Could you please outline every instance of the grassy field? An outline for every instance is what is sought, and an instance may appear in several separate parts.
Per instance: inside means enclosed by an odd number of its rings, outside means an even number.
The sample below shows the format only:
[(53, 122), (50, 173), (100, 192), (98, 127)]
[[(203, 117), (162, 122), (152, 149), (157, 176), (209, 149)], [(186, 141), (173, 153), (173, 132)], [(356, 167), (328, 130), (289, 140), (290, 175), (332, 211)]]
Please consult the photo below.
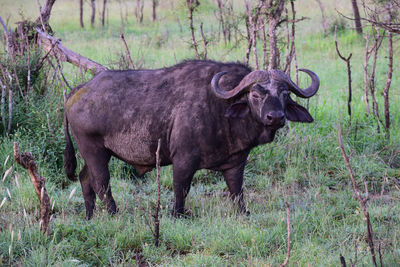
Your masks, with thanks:
[[(239, 214), (227, 195), (226, 185), (220, 173), (203, 170), (196, 173), (186, 205), (190, 217), (177, 219), (170, 215), (173, 198), (171, 167), (163, 167), (162, 172), (160, 246), (155, 248), (151, 227), (156, 197), (156, 173), (152, 172), (138, 179), (129, 167), (115, 159), (110, 164), (113, 194), (120, 212), (111, 218), (98, 200), (94, 219), (86, 222), (82, 192), (79, 183), (69, 183), (62, 169), (64, 141), (62, 124), (63, 100), (61, 84), (55, 82), (41, 95), (29, 95), (29, 101), (14, 116), (14, 131), (9, 135), (0, 135), (0, 201), (5, 201), (0, 209), (0, 265), (43, 266), (131, 266), (139, 263), (154, 266), (278, 266), (286, 258), (287, 238), (285, 201), (290, 204), (291, 238), (291, 253), (289, 266), (340, 266), (340, 253), (349, 261), (357, 256), (357, 266), (372, 266), (367, 240), (366, 226), (360, 205), (352, 190), (351, 182), (339, 149), (337, 134), (338, 125), (342, 125), (344, 142), (360, 188), (366, 180), (371, 197), (368, 203), (377, 254), (379, 246), (384, 266), (400, 266), (400, 86), (398, 61), (400, 57), (398, 42), (394, 44), (394, 73), (391, 90), (391, 121), (390, 140), (386, 139), (384, 132), (377, 133), (375, 118), (366, 115), (363, 94), (363, 67), (365, 40), (351, 29), (351, 23), (338, 16), (335, 8), (349, 15), (351, 8), (349, 0), (324, 1), (328, 23), (328, 35), (323, 35), (320, 12), (315, 0), (296, 1), (298, 17), (305, 16), (309, 19), (298, 23), (296, 45), (299, 67), (311, 69), (317, 73), (321, 81), (320, 93), (309, 100), (309, 109), (315, 120), (313, 124), (290, 124), (281, 130), (273, 143), (258, 147), (253, 150), (245, 171), (245, 197), (250, 216)], [(135, 1), (110, 1), (105, 28), (101, 27), (96, 13), (96, 26), (91, 29), (89, 4), (85, 3), (85, 29), (79, 27), (78, 1), (58, 0), (54, 6), (50, 23), (57, 37), (70, 49), (110, 67), (117, 68), (124, 48), (119, 36), (123, 32), (128, 43), (135, 65), (145, 68), (157, 68), (171, 65), (194, 56), (184, 1), (160, 1), (158, 20), (152, 23), (150, 1), (145, 1), (144, 24), (137, 24), (134, 15)], [(209, 58), (221, 61), (242, 61), (246, 54), (246, 40), (226, 44), (218, 38), (218, 23), (214, 14), (217, 9), (215, 2), (204, 0), (195, 14), (196, 29), (203, 21), (206, 35), (210, 38)], [(27, 172), (19, 167), (13, 159), (12, 144), (18, 140), (23, 151), (32, 151), (51, 197), (52, 213), (49, 235), (43, 235), (38, 227), (39, 203)], [(35, 19), (38, 15), (36, 1), (20, 0), (2, 0), (0, 14), (11, 25), (22, 18)], [(345, 63), (339, 59), (335, 51), (332, 31), (334, 23), (346, 26), (337, 35), (344, 54), (352, 53), (353, 100), (352, 105), (353, 117), (350, 124), (347, 113), (347, 75)], [(383, 111), (383, 91), (387, 74), (387, 46), (385, 40), (377, 62), (377, 98)], [(75, 86), (82, 82), (79, 69), (64, 63), (63, 67), (69, 83)], [(244, 13), (243, 1), (234, 1), (235, 13)], [(309, 81), (306, 75), (300, 75), (300, 86), (307, 86)], [(121, 23), (121, 14), (129, 19)], [(243, 20), (239, 27), (245, 33)], [(95, 1), (99, 9), (103, 1)], [(284, 55), (283, 36), (281, 46)]]

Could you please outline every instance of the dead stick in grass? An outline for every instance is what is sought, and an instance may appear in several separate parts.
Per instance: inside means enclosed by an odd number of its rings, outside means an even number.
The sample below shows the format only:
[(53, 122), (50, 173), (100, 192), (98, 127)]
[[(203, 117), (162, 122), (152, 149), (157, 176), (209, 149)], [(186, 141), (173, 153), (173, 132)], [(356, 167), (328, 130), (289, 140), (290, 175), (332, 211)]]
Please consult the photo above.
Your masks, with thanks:
[(366, 206), (368, 199), (369, 201), (369, 197), (368, 188), (366, 183), (364, 180), (365, 193), (366, 197), (362, 197), (358, 189), (354, 174), (350, 164), (349, 159), (344, 149), (342, 138), (341, 126), (339, 124), (338, 131), (338, 136), (340, 147), (341, 152), (352, 181), (353, 189), (361, 205), (364, 216), (367, 226), (368, 239), (368, 243), (370, 250), (371, 255), (374, 266), (377, 266), (373, 240), (373, 233), (372, 226), (370, 220), (369, 213)]
[(200, 59), (200, 55), (198, 50), (198, 46), (197, 42), (195, 38), (195, 32), (193, 24), (193, 13), (200, 3), (196, 0), (186, 0), (189, 14), (189, 24), (191, 33), (192, 41), (192, 45), (195, 51), (196, 57), (198, 59)]
[(337, 27), (336, 25), (334, 35), (335, 47), (338, 55), (342, 60), (346, 62), (347, 67), (348, 79), (348, 114), (350, 118), (350, 124), (351, 122), (352, 115), (351, 113), (351, 109), (352, 93), (352, 89), (351, 70), (351, 66), (350, 62), (352, 55), (352, 53), (351, 52), (347, 58), (346, 58), (341, 54), (338, 47), (337, 34)]
[(159, 245), (159, 224), (160, 224), (159, 220), (160, 200), (160, 157), (159, 155), (160, 153), (161, 139), (158, 139), (158, 144), (156, 154), (156, 160), (157, 180), (157, 197), (155, 213), (154, 218), (155, 232), (154, 230), (155, 240), (155, 246), (158, 247)]
[[(389, 132), (390, 124), (390, 120), (389, 99), (389, 92), (391, 84), (393, 72), (393, 43), (392, 34), (389, 30), (388, 33), (388, 68), (387, 79), (386, 84), (384, 90), (384, 105), (385, 123), (386, 135), (387, 139), (390, 139), (390, 130)], [(387, 1), (386, 9), (387, 11), (388, 20), (388, 24), (391, 25), (392, 23), (392, 17), (391, 10), (392, 8), (391, 1)]]
[(287, 241), (287, 252), (286, 257), (283, 263), (282, 265), (281, 263), (281, 267), (285, 267), (287, 264), (289, 260), (290, 256), (291, 243), (290, 238), (291, 231), (290, 230), (290, 207), (288, 203), (286, 202), (285, 201), (286, 209), (287, 227), (287, 232), (288, 236)]
[(16, 142), (14, 142), (14, 157), (17, 163), (21, 165), (23, 168), (27, 169), (32, 182), (39, 199), (40, 203), (40, 225), (41, 231), (46, 234), (48, 232), (50, 204), (50, 200), (47, 193), (45, 186), (45, 178), (41, 177), (38, 171), (37, 166), (31, 153), (27, 152), (20, 154), (19, 151), (19, 144)]
[(130, 66), (131, 69), (135, 69), (131, 56), (130, 51), (127, 44), (123, 33), (122, 34), (121, 32), (120, 37), (124, 44), (127, 54)]
[(203, 42), (204, 52), (203, 59), (207, 59), (207, 50), (208, 40), (207, 40), (203, 31), (203, 23), (201, 23), (200, 26), (200, 31), (202, 38)]
[(342, 254), (340, 254), (340, 258), (341, 266), (343, 267), (347, 267), (345, 259)]

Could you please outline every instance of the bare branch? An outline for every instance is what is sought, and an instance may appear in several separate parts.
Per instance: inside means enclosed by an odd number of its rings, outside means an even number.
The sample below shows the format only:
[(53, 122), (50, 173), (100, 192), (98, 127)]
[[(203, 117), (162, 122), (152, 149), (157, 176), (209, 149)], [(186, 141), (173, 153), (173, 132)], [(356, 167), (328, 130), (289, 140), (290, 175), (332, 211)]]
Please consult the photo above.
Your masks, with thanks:
[(17, 163), (27, 170), (34, 186), (35, 190), (40, 202), (40, 228), (44, 233), (48, 233), (48, 227), (50, 219), (49, 215), (50, 207), (50, 200), (47, 193), (45, 186), (45, 178), (41, 177), (38, 171), (37, 166), (31, 153), (30, 152), (26, 152), (22, 154), (19, 153), (19, 146), (17, 142), (14, 142), (14, 157)]
[[(388, 139), (390, 138), (390, 134), (389, 130), (390, 126), (390, 111), (389, 92), (391, 84), (392, 77), (393, 71), (393, 45), (392, 34), (389, 30), (388, 33), (388, 72), (386, 84), (384, 90), (384, 105), (385, 123), (386, 135)], [(386, 7), (388, 19), (387, 20), (387, 24), (391, 24), (392, 20), (391, 7), (391, 3), (392, 2), (388, 1)]]
[(259, 16), (261, 13), (261, 9), (263, 5), (263, 1), (259, 1), (259, 3), (256, 9), (256, 12), (254, 18), (252, 15), (249, 0), (245, 1), (246, 10), (248, 17), (248, 21), (252, 28), (252, 31), (250, 31), (253, 50), (254, 58), (256, 69), (259, 69), (257, 46), (256, 42), (257, 40), (257, 33), (259, 29), (258, 24), (258, 20)]
[(125, 40), (123, 32), (122, 34), (121, 32), (120, 37), (124, 44), (127, 54), (130, 66), (131, 69), (135, 69), (131, 56), (128, 46)]
[[(285, 69), (284, 69), (287, 74), (290, 75), (290, 69), (291, 63), (293, 58), (295, 58), (295, 62), (296, 80), (296, 84), (298, 84), (298, 69), (296, 53), (295, 44), (295, 24), (300, 21), (301, 21), (307, 18), (303, 17), (300, 19), (296, 20), (296, 13), (294, 3), (293, 1), (290, 2), (291, 6), (292, 16), (292, 20), (288, 21), (287, 23), (287, 27), (288, 29), (288, 23), (291, 22), (292, 24), (290, 37), (288, 39), (288, 49), (290, 46), (290, 49), (286, 59), (286, 64)], [(289, 36), (289, 28), (288, 30), (287, 28), (288, 34)], [(290, 40), (290, 44), (289, 46), (289, 42)], [(287, 9), (286, 12), (288, 12)], [(288, 18), (288, 13), (287, 16)]]
[[(393, 33), (400, 34), (400, 24), (396, 23), (387, 23), (381, 22), (375, 19), (361, 18), (362, 21), (365, 21), (371, 23), (371, 25), (375, 26), (382, 29), (386, 30), (389, 32)], [(350, 20), (354, 20), (356, 19), (347, 16), (340, 12), (341, 11), (336, 10), (337, 13), (343, 17)]]
[(286, 201), (285, 203), (286, 209), (286, 213), (287, 231), (287, 236), (288, 234), (287, 241), (287, 252), (286, 257), (284, 261), (280, 266), (283, 267), (285, 267), (289, 261), (290, 255), (291, 244), (290, 237), (291, 232), (290, 227), (290, 207), (288, 203)]
[(340, 255), (340, 259), (341, 265), (342, 267), (346, 267), (347, 266), (346, 263), (345, 259), (341, 253)]
[(155, 242), (155, 246), (158, 247), (159, 245), (159, 227), (160, 223), (159, 219), (160, 201), (160, 154), (161, 139), (158, 139), (158, 144), (156, 152), (156, 159), (157, 179), (157, 195), (156, 208), (154, 217), (155, 231), (154, 229)]
[(350, 123), (352, 118), (351, 114), (351, 110), (352, 92), (352, 86), (351, 73), (351, 69), (350, 60), (352, 56), (352, 54), (351, 52), (347, 58), (346, 58), (341, 54), (338, 47), (337, 36), (337, 26), (335, 26), (335, 35), (334, 33), (335, 46), (337, 53), (342, 60), (346, 62), (347, 67), (348, 79), (348, 112), (350, 119)]
[[(352, 169), (350, 163), (349, 159), (344, 149), (342, 138), (341, 126), (339, 124), (338, 129), (338, 138), (341, 152), (351, 179), (353, 187), (353, 190), (360, 203), (367, 225), (368, 240), (368, 244), (369, 246), (372, 259), (374, 266), (376, 267), (377, 265), (373, 240), (373, 233), (372, 226), (370, 220), (368, 211), (366, 205), (368, 200), (368, 196), (365, 198), (362, 197), (358, 189), (354, 174)], [(366, 191), (368, 192), (368, 190), (366, 187)]]
[(377, 121), (377, 131), (380, 132), (380, 123), (382, 123), (380, 118), (379, 111), (379, 106), (375, 96), (375, 76), (377, 63), (378, 53), (384, 38), (384, 33), (382, 36), (377, 28), (375, 36), (374, 37), (373, 51), (374, 55), (373, 56), (373, 60), (371, 74), (369, 78), (369, 85), (372, 99), (373, 103), (373, 113)]
[(0, 22), (2, 25), (5, 32), (5, 34), (9, 34), (9, 30), (8, 30), (6, 25), (1, 16), (0, 17)]
[(191, 33), (192, 41), (192, 45), (195, 51), (196, 57), (198, 59), (200, 59), (200, 57), (198, 49), (198, 45), (196, 41), (195, 36), (193, 22), (193, 13), (199, 4), (200, 3), (196, 0), (186, 0), (189, 13), (189, 20)]
[(250, 27), (248, 19), (246, 20), (246, 24), (247, 40), (248, 44), (245, 57), (245, 64), (248, 65), (249, 63), (250, 55), (252, 44), (252, 36), (250, 31)]
[(0, 79), (1, 93), (0, 115), (2, 122), (4, 130), (5, 129), (6, 129), (5, 112), (5, 103), (6, 87), (4, 83), (3, 85), (2, 79)]
[(203, 23), (201, 23), (200, 26), (200, 32), (202, 37), (204, 50), (204, 54), (203, 58), (206, 59), (207, 59), (207, 50), (208, 40), (207, 40), (203, 31)]
[(367, 116), (369, 115), (370, 111), (369, 101), (368, 94), (368, 64), (370, 56), (372, 52), (372, 48), (370, 51), (369, 49), (369, 36), (367, 33), (364, 37), (366, 40), (366, 44), (364, 62), (364, 94), (366, 109)]
[(82, 67), (84, 70), (89, 71), (95, 74), (102, 71), (107, 69), (106, 67), (73, 51), (67, 48), (61, 44), (60, 40), (57, 39), (45, 33), (37, 27), (36, 29), (42, 45), (46, 51), (52, 51), (51, 54), (58, 56), (59, 60), (70, 63), (78, 67)]
[(8, 104), (8, 108), (9, 116), (8, 121), (7, 134), (9, 134), (11, 132), (12, 120), (13, 101), (13, 93), (11, 89), (11, 86), (9, 89), (8, 96), (9, 94)]

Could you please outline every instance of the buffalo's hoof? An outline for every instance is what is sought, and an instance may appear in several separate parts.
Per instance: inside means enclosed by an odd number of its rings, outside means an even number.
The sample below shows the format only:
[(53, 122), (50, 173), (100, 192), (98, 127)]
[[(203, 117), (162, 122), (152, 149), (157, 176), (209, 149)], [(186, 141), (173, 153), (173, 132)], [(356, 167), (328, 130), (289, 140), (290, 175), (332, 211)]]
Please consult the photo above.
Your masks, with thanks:
[(249, 216), (250, 215), (250, 211), (249, 211), (245, 208), (240, 208), (239, 210), (241, 214), (246, 215), (244, 216)]
[(109, 215), (113, 216), (120, 211), (118, 210), (120, 209), (116, 208), (114, 209), (108, 209), (108, 211)]
[(186, 218), (190, 217), (190, 215), (186, 210), (186, 212), (183, 210), (177, 210), (173, 209), (171, 212), (171, 215), (176, 218)]

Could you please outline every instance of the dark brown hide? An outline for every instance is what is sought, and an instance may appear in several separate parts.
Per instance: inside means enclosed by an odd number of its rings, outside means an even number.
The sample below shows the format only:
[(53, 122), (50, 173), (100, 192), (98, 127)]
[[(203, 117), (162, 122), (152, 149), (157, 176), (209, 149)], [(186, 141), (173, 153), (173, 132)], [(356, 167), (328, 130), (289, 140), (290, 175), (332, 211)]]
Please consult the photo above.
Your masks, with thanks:
[[(250, 73), (251, 69), (239, 63), (224, 63), (197, 60), (189, 61), (167, 68), (152, 70), (106, 71), (97, 74), (94, 78), (72, 90), (65, 105), (66, 117), (80, 152), (86, 164), (79, 176), (85, 201), (87, 219), (92, 217), (96, 194), (104, 201), (110, 213), (116, 213), (116, 206), (110, 190), (108, 163), (111, 156), (117, 157), (137, 168), (139, 172), (143, 173), (155, 167), (156, 161), (155, 155), (158, 139), (161, 139), (160, 159), (162, 165), (173, 164), (173, 180), (175, 199), (174, 214), (184, 213), (184, 200), (190, 188), (190, 184), (196, 170), (207, 169), (222, 171), (232, 197), (238, 199), (240, 210), (245, 211), (242, 193), (243, 173), (248, 154), (253, 147), (272, 141), (277, 129), (283, 126), (286, 119), (294, 118), (298, 121), (308, 121), (311, 116), (307, 111), (287, 96), (290, 85), (285, 81), (270, 78), (265, 80), (257, 80), (242, 94), (226, 99), (215, 96), (211, 81), (218, 72), (227, 72), (216, 81), (221, 90), (231, 90), (239, 85), (244, 77)], [(67, 145), (65, 152), (65, 162), (67, 177), (75, 178), (76, 159), (67, 128), (66, 132)], [(286, 112), (299, 114), (286, 116)]]

